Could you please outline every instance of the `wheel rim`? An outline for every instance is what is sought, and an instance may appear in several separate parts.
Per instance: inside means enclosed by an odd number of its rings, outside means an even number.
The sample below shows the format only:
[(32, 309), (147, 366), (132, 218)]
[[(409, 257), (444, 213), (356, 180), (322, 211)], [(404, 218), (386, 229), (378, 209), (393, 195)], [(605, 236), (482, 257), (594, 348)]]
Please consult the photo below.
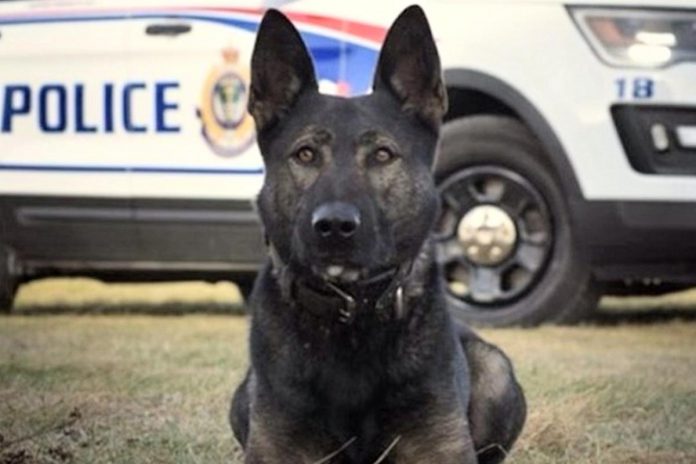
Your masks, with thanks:
[(469, 305), (481, 306), (490, 311), (516, 301), (531, 290), (538, 282), (546, 269), (554, 238), (551, 213), (543, 197), (531, 183), (514, 171), (498, 166), (476, 166), (459, 171), (444, 180), (438, 188), (442, 202), (442, 209), (435, 235), (437, 245), (437, 258), (444, 272), (446, 287), (451, 296)]

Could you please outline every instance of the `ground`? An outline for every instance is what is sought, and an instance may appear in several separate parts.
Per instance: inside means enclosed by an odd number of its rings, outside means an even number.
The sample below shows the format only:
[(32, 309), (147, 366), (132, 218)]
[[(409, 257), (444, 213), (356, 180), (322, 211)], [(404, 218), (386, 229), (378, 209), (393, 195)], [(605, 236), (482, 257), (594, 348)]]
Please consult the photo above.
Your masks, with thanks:
[[(96, 282), (78, 279), (40, 282), (23, 287), (13, 316), (0, 318), (0, 463), (190, 463), (241, 462), (226, 421), (229, 398), (247, 363), (246, 343), (247, 321), (239, 304), (229, 303), (239, 296), (230, 284), (142, 285), (105, 286)], [(653, 463), (696, 463), (696, 290), (671, 297), (651, 300), (613, 299), (603, 301), (603, 315), (589, 325), (574, 328), (546, 327), (530, 330), (513, 329), (481, 331), (485, 337), (503, 347), (511, 355), (529, 400), (529, 417), (523, 433), (508, 462), (516, 464)]]

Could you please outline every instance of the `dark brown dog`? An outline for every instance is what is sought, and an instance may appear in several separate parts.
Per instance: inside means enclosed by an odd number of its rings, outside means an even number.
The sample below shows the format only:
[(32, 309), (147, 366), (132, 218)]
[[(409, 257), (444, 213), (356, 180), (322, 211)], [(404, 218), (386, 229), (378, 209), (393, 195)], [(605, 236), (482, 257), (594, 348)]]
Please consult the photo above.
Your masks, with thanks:
[(412, 6), (401, 14), (389, 31), (379, 59), (372, 94), (348, 100), (319, 94), (311, 60), (297, 31), (282, 14), (271, 9), (262, 20), (253, 56), (250, 111), (256, 121), (259, 143), (266, 166), (266, 180), (257, 202), (268, 240), (271, 258), (257, 281), (251, 299), (251, 368), (234, 396), (230, 418), (235, 435), (246, 451), (246, 463), (493, 463), (502, 461), (522, 428), (525, 416), (524, 396), (515, 379), (510, 362), (500, 350), (452, 323), (447, 308), (438, 267), (433, 260), (428, 238), (439, 204), (431, 173), (441, 120), (447, 108), (437, 52), (424, 12)]

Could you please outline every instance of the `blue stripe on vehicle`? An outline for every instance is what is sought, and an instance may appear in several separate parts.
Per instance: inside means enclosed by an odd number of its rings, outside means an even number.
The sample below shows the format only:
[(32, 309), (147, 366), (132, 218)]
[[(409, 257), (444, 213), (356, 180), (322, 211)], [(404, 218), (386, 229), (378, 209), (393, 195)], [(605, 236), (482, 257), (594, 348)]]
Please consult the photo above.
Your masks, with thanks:
[(35, 165), (11, 164), (0, 164), (0, 170), (15, 171), (32, 171), (67, 172), (90, 172), (135, 173), (165, 173), (188, 174), (228, 174), (259, 175), (265, 171), (261, 168), (239, 169), (192, 168), (158, 167), (138, 167), (116, 166), (79, 166)]

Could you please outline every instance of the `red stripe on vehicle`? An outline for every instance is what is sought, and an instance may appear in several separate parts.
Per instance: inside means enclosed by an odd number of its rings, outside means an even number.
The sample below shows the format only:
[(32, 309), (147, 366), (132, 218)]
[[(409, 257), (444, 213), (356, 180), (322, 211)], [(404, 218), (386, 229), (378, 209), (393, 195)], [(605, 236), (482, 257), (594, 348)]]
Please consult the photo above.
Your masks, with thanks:
[[(386, 35), (386, 28), (365, 23), (350, 20), (307, 13), (289, 12), (282, 12), (292, 20), (302, 23), (321, 27), (355, 36), (360, 38), (379, 43), (383, 42)], [(261, 15), (265, 12), (265, 9), (255, 8), (214, 8), (195, 8), (199, 10), (230, 12)]]
[[(34, 11), (29, 13), (25, 12), (15, 13), (7, 16), (13, 18), (25, 18), (49, 16), (53, 16), (58, 18), (78, 16), (82, 15), (115, 14), (126, 16), (146, 12), (156, 13), (177, 12), (185, 11), (192, 12), (198, 11), (239, 13), (257, 16), (261, 17), (266, 10), (261, 8), (227, 7), (223, 8), (215, 7), (170, 7), (162, 9), (116, 9), (68, 11), (51, 9)], [(317, 26), (346, 34), (377, 43), (382, 43), (386, 35), (386, 28), (352, 20), (313, 14), (296, 12), (284, 12), (291, 20), (308, 25)]]

